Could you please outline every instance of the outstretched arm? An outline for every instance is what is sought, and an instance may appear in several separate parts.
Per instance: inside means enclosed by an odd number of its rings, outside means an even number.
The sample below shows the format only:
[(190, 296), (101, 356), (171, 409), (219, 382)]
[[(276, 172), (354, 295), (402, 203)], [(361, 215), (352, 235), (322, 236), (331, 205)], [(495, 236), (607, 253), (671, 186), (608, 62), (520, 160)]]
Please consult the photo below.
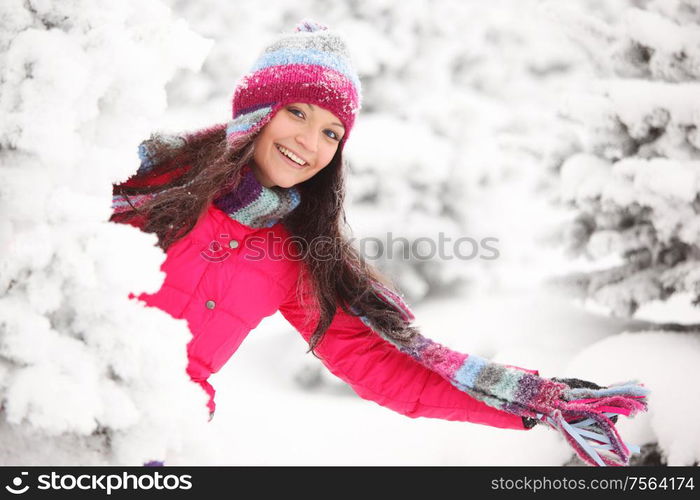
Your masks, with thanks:
[[(398, 350), (363, 323), (359, 318), (345, 312), (341, 307), (337, 307), (336, 314), (329, 328), (315, 350), (322, 362), (331, 372), (350, 385), (358, 395), (411, 418), (426, 417), (455, 421), (465, 421), (496, 427), (522, 430), (527, 429), (521, 417), (495, 409), (459, 390), (439, 374), (425, 367), (408, 355)], [(292, 288), (287, 298), (280, 308), (282, 314), (309, 342), (319, 315), (307, 317), (307, 311), (296, 293), (296, 286)], [(539, 374), (535, 369), (532, 373)]]

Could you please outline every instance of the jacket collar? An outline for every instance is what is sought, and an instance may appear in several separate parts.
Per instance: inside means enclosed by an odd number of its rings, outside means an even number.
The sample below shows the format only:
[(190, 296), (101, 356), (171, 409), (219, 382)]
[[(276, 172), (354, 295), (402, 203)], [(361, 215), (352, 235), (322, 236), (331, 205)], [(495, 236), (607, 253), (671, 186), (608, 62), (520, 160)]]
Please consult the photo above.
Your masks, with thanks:
[(300, 202), (300, 193), (297, 187), (284, 188), (277, 186), (270, 188), (263, 186), (256, 178), (250, 166), (243, 166), (241, 181), (237, 188), (215, 198), (212, 203), (218, 208), (226, 213), (233, 219), (242, 224), (251, 228), (264, 228), (273, 226), (296, 208)]

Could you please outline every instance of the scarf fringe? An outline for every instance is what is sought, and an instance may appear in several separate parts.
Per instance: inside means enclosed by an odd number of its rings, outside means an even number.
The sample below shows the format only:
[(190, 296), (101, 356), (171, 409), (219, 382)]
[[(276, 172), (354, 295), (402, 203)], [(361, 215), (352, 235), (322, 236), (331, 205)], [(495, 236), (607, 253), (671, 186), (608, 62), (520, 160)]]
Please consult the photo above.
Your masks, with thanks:
[[(650, 390), (636, 381), (615, 384), (598, 390), (588, 389), (565, 389), (557, 408), (545, 418), (542, 414), (537, 416), (551, 427), (559, 431), (583, 461), (594, 466), (628, 466), (632, 452), (639, 453), (639, 447), (625, 443), (622, 439), (614, 423), (609, 417), (615, 414), (619, 414), (631, 417), (648, 409), (646, 397)], [(585, 399), (573, 399), (576, 395), (585, 394), (593, 397)], [(600, 454), (598, 450), (612, 452), (613, 458)]]

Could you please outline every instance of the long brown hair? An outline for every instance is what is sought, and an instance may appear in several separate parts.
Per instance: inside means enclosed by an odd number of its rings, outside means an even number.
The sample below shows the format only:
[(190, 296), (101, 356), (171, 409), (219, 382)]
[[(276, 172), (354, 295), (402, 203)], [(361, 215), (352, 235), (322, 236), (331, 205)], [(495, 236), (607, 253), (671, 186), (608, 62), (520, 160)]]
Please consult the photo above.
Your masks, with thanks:
[[(377, 295), (376, 283), (396, 293), (388, 278), (366, 261), (351, 245), (343, 230), (347, 222), (343, 205), (345, 197), (345, 171), (341, 146), (330, 163), (307, 181), (296, 185), (300, 192), (301, 203), (281, 221), (297, 243), (300, 258), (313, 286), (312, 297), (321, 316), (309, 341), (312, 354), (333, 320), (338, 304), (346, 312), (354, 316), (363, 315), (374, 329), (403, 344), (417, 333), (400, 309)], [(186, 172), (156, 186), (118, 184), (113, 186), (113, 194), (124, 196), (154, 194), (148, 201), (121, 214), (118, 222), (128, 222), (131, 217), (142, 217), (145, 222), (141, 230), (157, 234), (159, 247), (164, 250), (191, 231), (212, 201), (220, 194), (237, 187), (243, 167), (252, 160), (255, 135), (243, 136), (234, 144), (227, 143), (225, 125), (218, 125), (198, 132), (164, 140), (162, 135), (156, 134), (141, 144), (142, 151), (147, 151), (148, 164), (158, 164), (173, 172), (187, 168)], [(150, 169), (141, 169), (129, 181), (150, 175)], [(316, 259), (308, 246), (313, 240), (315, 255), (334, 256), (329, 259)]]

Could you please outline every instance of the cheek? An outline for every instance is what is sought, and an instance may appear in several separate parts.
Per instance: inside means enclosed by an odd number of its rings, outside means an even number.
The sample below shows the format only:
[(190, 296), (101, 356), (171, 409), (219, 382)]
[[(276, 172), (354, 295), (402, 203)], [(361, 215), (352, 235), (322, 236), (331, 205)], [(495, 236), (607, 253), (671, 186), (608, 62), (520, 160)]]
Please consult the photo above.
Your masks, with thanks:
[(324, 159), (325, 163), (324, 164), (326, 165), (330, 163), (337, 152), (338, 151), (339, 145), (330, 145), (324, 152)]
[(254, 158), (259, 161), (262, 161), (270, 157), (270, 155), (275, 151), (271, 151), (274, 147), (272, 143), (264, 137), (261, 137), (259, 141), (256, 143), (254, 151)]

